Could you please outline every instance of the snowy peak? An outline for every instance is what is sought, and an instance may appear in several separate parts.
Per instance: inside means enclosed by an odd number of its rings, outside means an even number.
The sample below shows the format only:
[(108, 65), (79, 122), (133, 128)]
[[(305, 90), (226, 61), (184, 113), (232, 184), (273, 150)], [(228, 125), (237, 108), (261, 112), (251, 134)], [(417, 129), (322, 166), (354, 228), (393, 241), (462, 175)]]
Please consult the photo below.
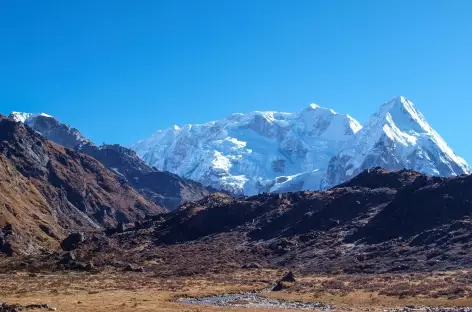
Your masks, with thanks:
[(17, 122), (20, 122), (25, 123), (31, 121), (36, 117), (41, 116), (47, 118), (53, 118), (53, 117), (47, 114), (43, 113), (37, 114), (33, 113), (19, 112), (11, 112), (10, 117), (12, 119)]
[(312, 105), (311, 103), (307, 109), (315, 110), (316, 109), (320, 108), (320, 106), (316, 104), (313, 103)]
[(256, 111), (244, 114), (236, 113), (224, 119), (197, 125), (174, 126), (166, 130), (157, 131), (152, 136), (133, 145), (133, 149), (150, 165), (162, 170), (167, 170), (214, 187), (228, 190), (237, 193), (253, 194), (264, 191), (292, 191), (308, 189), (316, 190), (333, 186), (350, 178), (365, 169), (379, 166), (390, 170), (411, 169), (431, 175), (448, 176), (471, 172), (467, 163), (455, 154), (441, 137), (429, 124), (412, 102), (402, 95), (382, 104), (363, 127), (352, 117), (312, 103), (298, 113), (288, 113), (269, 111)]
[(322, 183), (325, 188), (341, 183), (366, 169), (374, 167), (381, 167), (392, 170), (410, 169), (434, 176), (452, 176), (471, 173), (470, 168), (464, 160), (456, 155), (443, 139), (428, 123), (422, 114), (411, 101), (401, 95), (382, 105), (379, 109), (369, 120), (362, 129), (348, 141), (342, 151), (336, 157), (331, 160), (326, 176)]
[(93, 143), (80, 133), (80, 131), (67, 125), (62, 123), (50, 115), (43, 113), (12, 112), (8, 117), (12, 120), (26, 124), (34, 130), (52, 141), (69, 148), (74, 149), (85, 144), (89, 144), (93, 145)]
[[(460, 167), (462, 172), (456, 174), (469, 173), (470, 169), (465, 161), (456, 155), (441, 136), (430, 126), (421, 112), (416, 108), (414, 104), (403, 96), (399, 96), (381, 106), (380, 111), (386, 112), (386, 119), (391, 127), (391, 130), (384, 126), (384, 131), (392, 140), (396, 138), (391, 134), (394, 133), (399, 134), (399, 131), (404, 132), (396, 137), (403, 137), (413, 144), (422, 144), (417, 140), (421, 139), (431, 141), (446, 158), (455, 163)], [(400, 138), (399, 142), (404, 143)]]
[(374, 123), (379, 118), (387, 120), (387, 122), (395, 124), (396, 127), (403, 131), (410, 132), (420, 132), (431, 133), (434, 131), (425, 119), (422, 113), (416, 108), (414, 104), (403, 96), (399, 96), (394, 98), (390, 101), (382, 105), (377, 112), (371, 119)]
[(334, 115), (338, 114), (332, 109), (326, 108), (314, 103), (312, 103), (303, 111), (306, 112), (315, 111), (318, 113), (322, 113), (327, 114)]
[(297, 116), (297, 120), (302, 123), (308, 125), (308, 130), (312, 133), (323, 137), (328, 140), (343, 140), (347, 137), (352, 135), (357, 132), (363, 127), (354, 119), (350, 115), (340, 114), (331, 109), (322, 107), (316, 104), (310, 104), (309, 107), (302, 111)]
[(150, 138), (139, 141), (131, 147), (150, 165), (162, 170), (166, 170), (217, 188), (221, 188), (236, 193), (254, 194), (272, 187), (279, 176), (289, 177), (305, 172), (316, 170), (326, 170), (329, 160), (339, 152), (347, 139), (361, 128), (360, 124), (350, 116), (337, 113), (333, 110), (313, 104), (301, 111), (292, 113), (269, 111), (254, 111), (246, 114), (236, 113), (224, 119), (203, 124), (186, 125), (179, 128), (175, 127), (155, 132)]

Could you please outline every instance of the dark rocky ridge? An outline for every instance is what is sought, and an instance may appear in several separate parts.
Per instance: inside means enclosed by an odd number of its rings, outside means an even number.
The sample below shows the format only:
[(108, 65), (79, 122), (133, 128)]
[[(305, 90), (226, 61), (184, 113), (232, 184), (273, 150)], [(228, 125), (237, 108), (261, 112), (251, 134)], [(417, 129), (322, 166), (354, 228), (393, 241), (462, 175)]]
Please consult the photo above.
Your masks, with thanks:
[(111, 170), (123, 176), (130, 185), (142, 193), (148, 199), (170, 210), (176, 209), (180, 204), (200, 199), (210, 194), (210, 192), (215, 191), (205, 187), (199, 183), (182, 178), (169, 172), (164, 172), (156, 170), (148, 166), (137, 156), (135, 152), (118, 144), (110, 145), (103, 145), (98, 147), (92, 144), (86, 144), (79, 147), (79, 151), (87, 154), (98, 160)]
[[(374, 273), (408, 271), (430, 271), (470, 267), (472, 259), (472, 176), (467, 175), (449, 178), (432, 178), (413, 171), (388, 172), (378, 167), (364, 172), (350, 181), (324, 192), (301, 192), (281, 194), (262, 194), (247, 198), (235, 198), (221, 194), (215, 194), (196, 202), (187, 204), (155, 221), (150, 220), (133, 229), (106, 237), (89, 240), (80, 247), (82, 257), (99, 265), (123, 265), (126, 261), (146, 266), (150, 259), (159, 259), (159, 264), (153, 269), (172, 274), (191, 274), (239, 269), (253, 262), (265, 267), (292, 268), (305, 273), (321, 272)], [(103, 251), (96, 253), (97, 247)], [(138, 247), (141, 252), (135, 252)]]
[(216, 190), (210, 188), (206, 188), (199, 183), (186, 179), (182, 178), (177, 175), (167, 172), (162, 172), (154, 169), (149, 166), (137, 156), (135, 152), (117, 144), (104, 144), (98, 147), (81, 134), (79, 130), (70, 127), (49, 116), (38, 115), (26, 121), (27, 125), (48, 139), (63, 146), (91, 156), (99, 161), (107, 168), (122, 176), (123, 179), (148, 199), (159, 205), (164, 207), (169, 210), (173, 210), (183, 203), (203, 198)]
[(47, 140), (30, 128), (0, 115), (0, 226), (2, 234), (0, 250), (29, 254), (44, 250), (55, 248), (68, 231), (81, 230), (89, 231), (114, 226), (119, 222), (132, 222), (143, 219), (150, 214), (162, 213), (166, 210), (150, 202), (124, 182), (120, 176), (106, 169), (100, 162), (89, 156), (65, 148)]

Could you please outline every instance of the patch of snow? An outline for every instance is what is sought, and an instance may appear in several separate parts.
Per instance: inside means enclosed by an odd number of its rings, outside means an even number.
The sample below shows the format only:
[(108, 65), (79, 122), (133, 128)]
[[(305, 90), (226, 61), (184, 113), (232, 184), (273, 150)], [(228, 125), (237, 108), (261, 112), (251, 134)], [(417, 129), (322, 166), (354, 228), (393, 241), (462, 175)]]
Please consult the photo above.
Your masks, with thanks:
[(16, 121), (19, 122), (26, 123), (35, 117), (40, 116), (46, 117), (53, 118), (52, 116), (44, 113), (38, 113), (40, 114), (35, 113), (19, 112), (11, 112), (10, 117), (11, 118)]

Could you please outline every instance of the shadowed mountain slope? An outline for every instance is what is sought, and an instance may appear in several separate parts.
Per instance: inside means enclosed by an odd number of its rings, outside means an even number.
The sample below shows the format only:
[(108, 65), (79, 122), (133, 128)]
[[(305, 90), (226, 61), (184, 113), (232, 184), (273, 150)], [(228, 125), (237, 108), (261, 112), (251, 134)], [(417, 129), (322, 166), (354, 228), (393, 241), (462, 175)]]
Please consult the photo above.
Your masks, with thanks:
[(119, 222), (132, 222), (142, 219), (147, 215), (166, 211), (162, 207), (150, 202), (123, 181), (122, 177), (106, 169), (100, 162), (89, 156), (65, 148), (45, 139), (30, 128), (0, 115), (0, 229), (0, 249), (9, 254), (11, 250), (21, 253), (33, 253), (49, 246), (57, 246), (57, 242), (69, 231), (80, 230), (92, 230), (115, 225)]
[(149, 166), (137, 156), (135, 152), (117, 144), (105, 144), (97, 146), (83, 135), (76, 129), (62, 123), (50, 115), (12, 112), (9, 117), (16, 121), (24, 123), (48, 139), (63, 146), (91, 156), (98, 160), (107, 168), (122, 176), (123, 179), (148, 199), (161, 206), (169, 210), (175, 209), (182, 203), (200, 199), (208, 195), (216, 190), (209, 188), (205, 188), (200, 183), (185, 179), (166, 171), (159, 171)]
[[(469, 267), (472, 259), (472, 176), (468, 175), (447, 178), (429, 177), (414, 171), (390, 172), (380, 168), (374, 168), (365, 171), (351, 180), (337, 187), (321, 192), (299, 192), (280, 194), (265, 194), (244, 198), (235, 198), (221, 194), (213, 194), (199, 201), (183, 205), (177, 210), (152, 221), (148, 221), (124, 233), (108, 235), (104, 254), (93, 252), (102, 239), (83, 245), (82, 256), (99, 264), (110, 263), (119, 266), (125, 261), (150, 265), (146, 259), (160, 259), (159, 265), (154, 268), (173, 274), (191, 274), (236, 269), (250, 262), (257, 262), (263, 266), (291, 268), (306, 272), (359, 272), (368, 273), (441, 270)], [(137, 253), (128, 250), (142, 250)]]

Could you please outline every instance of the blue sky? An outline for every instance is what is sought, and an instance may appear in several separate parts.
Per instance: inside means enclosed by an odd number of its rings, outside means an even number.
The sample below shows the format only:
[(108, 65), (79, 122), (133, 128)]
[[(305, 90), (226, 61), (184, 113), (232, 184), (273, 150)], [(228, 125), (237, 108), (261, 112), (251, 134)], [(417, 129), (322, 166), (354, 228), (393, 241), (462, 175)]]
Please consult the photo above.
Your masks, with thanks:
[(309, 1), (296, 0), (166, 1), (71, 0), (29, 1), (0, 1), (0, 112), (7, 113), (13, 111), (46, 112), (76, 127), (96, 142), (129, 144), (173, 124), (198, 123), (222, 118), (231, 113), (258, 110), (299, 111), (312, 102), (350, 114), (362, 123), (384, 102), (396, 95), (405, 95), (414, 102), (434, 128), (441, 134), (455, 151), (472, 163), (472, 146), (468, 137), (472, 130), (470, 96), (472, 81), (472, 1), (407, 0)]

